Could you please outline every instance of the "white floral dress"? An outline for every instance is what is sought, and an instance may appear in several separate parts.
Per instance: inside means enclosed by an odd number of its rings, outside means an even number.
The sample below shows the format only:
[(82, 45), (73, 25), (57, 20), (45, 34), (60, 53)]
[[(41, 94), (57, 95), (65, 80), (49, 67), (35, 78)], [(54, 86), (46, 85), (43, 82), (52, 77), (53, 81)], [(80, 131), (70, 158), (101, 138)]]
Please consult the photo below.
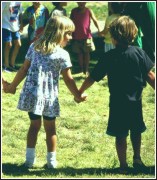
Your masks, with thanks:
[(33, 44), (32, 44), (29, 49), (26, 55), (25, 59), (31, 61), (31, 65), (28, 71), (28, 73), (21, 93), (20, 96), (17, 108), (24, 111), (33, 112), (34, 114), (47, 116), (50, 117), (56, 117), (60, 115), (60, 110), (58, 98), (59, 86), (59, 78), (61, 70), (68, 68), (72, 66), (70, 59), (69, 53), (63, 49), (59, 47), (57, 47), (54, 53), (48, 55), (44, 55), (41, 53), (34, 50)]

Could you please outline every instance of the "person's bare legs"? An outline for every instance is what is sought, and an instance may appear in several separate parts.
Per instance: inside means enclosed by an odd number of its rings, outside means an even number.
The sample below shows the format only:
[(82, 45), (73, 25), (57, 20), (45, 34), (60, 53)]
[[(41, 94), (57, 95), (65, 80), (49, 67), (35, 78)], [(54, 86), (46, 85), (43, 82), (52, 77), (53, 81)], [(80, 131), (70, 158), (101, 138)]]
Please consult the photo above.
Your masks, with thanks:
[(5, 67), (9, 67), (9, 56), (12, 45), (12, 43), (10, 42), (5, 42), (4, 45), (5, 46), (4, 49), (4, 63)]
[(56, 157), (56, 144), (57, 140), (56, 133), (56, 128), (55, 119), (53, 120), (45, 120), (44, 118), (44, 126), (46, 134), (46, 138), (47, 150), (47, 164), (48, 168), (56, 168), (57, 164)]
[(56, 129), (55, 120), (50, 120), (52, 121), (48, 120), (44, 120), (44, 127), (46, 134), (46, 138), (47, 150), (48, 152), (52, 152), (56, 151), (56, 144), (57, 140), (56, 135)]
[(141, 132), (140, 134), (136, 134), (136, 135), (131, 133), (131, 136), (130, 136), (132, 144), (134, 154), (133, 159), (133, 167), (141, 171), (142, 170), (143, 172), (143, 170), (145, 171), (147, 167), (145, 165), (142, 161), (141, 158), (141, 141), (142, 137), (141, 136)]
[(27, 147), (30, 148), (35, 148), (37, 141), (37, 136), (39, 131), (41, 127), (41, 120), (31, 120), (30, 126), (28, 131), (27, 138)]
[(31, 120), (30, 125), (27, 136), (27, 141), (26, 156), (25, 166), (29, 167), (30, 168), (34, 165), (35, 161), (35, 145), (36, 147), (38, 133), (41, 127), (41, 119), (37, 119), (39, 120)]
[(15, 61), (18, 53), (21, 46), (21, 40), (19, 39), (15, 40), (14, 41), (14, 45), (11, 57), (10, 65), (13, 66), (15, 65)]
[(121, 137), (116, 137), (116, 143), (115, 141), (116, 145), (117, 154), (119, 159), (121, 169), (122, 168), (126, 168), (128, 166), (127, 163), (126, 158), (127, 144), (126, 137), (120, 138)]
[(84, 53), (83, 60), (83, 72), (84, 74), (88, 73), (89, 64), (90, 58), (90, 54), (91, 53), (88, 52)]
[(141, 134), (135, 135), (133, 135), (132, 132), (130, 136), (133, 149), (134, 154), (134, 158), (136, 159), (141, 158), (140, 156), (141, 142)]
[(81, 53), (78, 53), (78, 61), (80, 68), (81, 72), (83, 72), (83, 53), (79, 52)]

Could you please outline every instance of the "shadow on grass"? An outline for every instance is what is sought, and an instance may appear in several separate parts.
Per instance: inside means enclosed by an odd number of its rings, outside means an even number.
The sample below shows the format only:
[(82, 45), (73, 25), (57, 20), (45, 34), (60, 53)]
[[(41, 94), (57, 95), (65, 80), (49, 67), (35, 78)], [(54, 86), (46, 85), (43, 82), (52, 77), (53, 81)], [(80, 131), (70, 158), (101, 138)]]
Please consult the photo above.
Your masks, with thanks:
[[(12, 176), (12, 177), (16, 176), (25, 176), (23, 175), (32, 176), (34, 175), (39, 176), (45, 176), (54, 174), (52, 175), (56, 176), (61, 175), (61, 174), (67, 176), (72, 176), (72, 177), (80, 175), (100, 175), (104, 174), (105, 175), (110, 174), (108, 175), (115, 174), (121, 174), (118, 170), (120, 169), (116, 168), (111, 169), (103, 168), (77, 168), (69, 167), (53, 169), (47, 169), (46, 166), (39, 168), (35, 167), (30, 169), (26, 168), (24, 165), (12, 164), (8, 163), (4, 163), (3, 165), (2, 163), (2, 171), (3, 175)], [(139, 172), (132, 168), (131, 167), (126, 175), (136, 175), (140, 174), (151, 175), (155, 175), (155, 166), (150, 166), (142, 172)]]

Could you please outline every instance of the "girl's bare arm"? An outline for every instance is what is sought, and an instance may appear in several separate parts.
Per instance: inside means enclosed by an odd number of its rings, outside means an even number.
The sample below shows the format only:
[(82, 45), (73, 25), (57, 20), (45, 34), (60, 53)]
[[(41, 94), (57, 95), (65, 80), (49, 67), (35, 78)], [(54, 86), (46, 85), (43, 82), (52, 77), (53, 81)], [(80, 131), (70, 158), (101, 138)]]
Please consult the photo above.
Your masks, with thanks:
[(72, 76), (70, 68), (67, 68), (63, 70), (62, 69), (62, 73), (64, 81), (66, 85), (70, 91), (74, 96), (74, 97), (78, 102), (85, 101), (86, 97), (87, 96), (81, 96), (81, 94), (78, 89), (74, 80)]
[(30, 66), (30, 62), (29, 60), (25, 60), (23, 65), (22, 66), (16, 74), (16, 75), (13, 80), (12, 83), (4, 88), (4, 92), (7, 93), (15, 94), (16, 90), (16, 88), (26, 76), (29, 68)]

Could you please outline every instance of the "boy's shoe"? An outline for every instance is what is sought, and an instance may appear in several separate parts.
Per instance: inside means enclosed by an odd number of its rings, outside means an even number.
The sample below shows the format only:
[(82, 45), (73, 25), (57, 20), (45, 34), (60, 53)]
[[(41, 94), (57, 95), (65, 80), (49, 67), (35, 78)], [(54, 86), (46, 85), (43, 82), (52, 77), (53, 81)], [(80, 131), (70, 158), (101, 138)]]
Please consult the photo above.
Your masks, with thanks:
[(3, 71), (11, 73), (12, 72), (14, 72), (14, 70), (10, 67), (4, 67)]
[(127, 166), (125, 167), (119, 167), (118, 169), (118, 173), (121, 174), (128, 174), (129, 172), (129, 167)]
[(49, 162), (47, 162), (47, 166), (48, 168), (52, 168), (52, 169), (57, 167), (57, 161), (56, 160), (52, 160)]
[(145, 166), (145, 165), (140, 158), (138, 159), (134, 159), (133, 162), (133, 166), (136, 170), (141, 171), (143, 171), (147, 170), (147, 166)]

